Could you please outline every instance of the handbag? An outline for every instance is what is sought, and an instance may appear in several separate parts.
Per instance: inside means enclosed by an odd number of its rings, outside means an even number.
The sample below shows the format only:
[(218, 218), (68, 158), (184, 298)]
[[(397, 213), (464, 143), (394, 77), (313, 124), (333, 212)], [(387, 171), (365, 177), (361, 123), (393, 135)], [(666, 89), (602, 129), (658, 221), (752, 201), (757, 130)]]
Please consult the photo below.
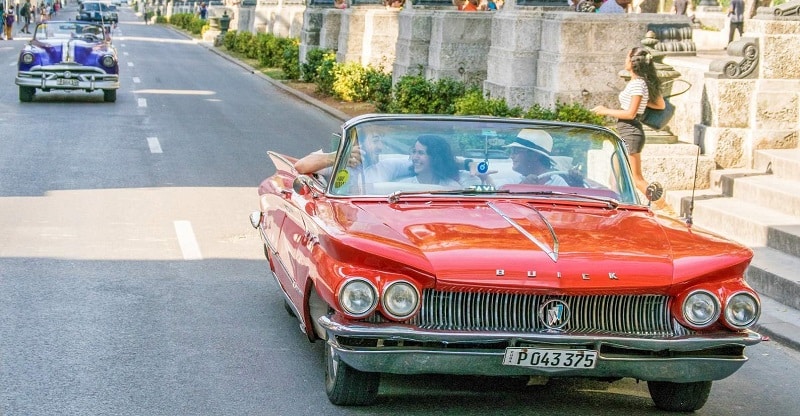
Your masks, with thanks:
[(665, 108), (660, 110), (647, 107), (646, 108), (640, 122), (652, 129), (658, 131), (663, 130), (667, 125), (674, 115), (675, 111), (675, 106), (666, 98), (664, 98), (665, 104)]

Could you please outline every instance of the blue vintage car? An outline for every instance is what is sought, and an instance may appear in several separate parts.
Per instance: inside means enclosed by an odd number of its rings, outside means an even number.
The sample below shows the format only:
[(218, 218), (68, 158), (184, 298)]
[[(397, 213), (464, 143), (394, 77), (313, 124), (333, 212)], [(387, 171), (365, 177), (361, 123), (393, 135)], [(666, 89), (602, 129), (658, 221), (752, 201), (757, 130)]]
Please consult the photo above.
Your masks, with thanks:
[(19, 87), (19, 101), (24, 102), (32, 101), (37, 89), (47, 92), (53, 90), (83, 90), (89, 92), (103, 90), (105, 102), (115, 102), (117, 89), (119, 88), (119, 63), (116, 49), (113, 47), (109, 33), (102, 25), (88, 22), (62, 21), (49, 21), (38, 24), (31, 40), (24, 47), (20, 53), (18, 61), (18, 72), (15, 82)]

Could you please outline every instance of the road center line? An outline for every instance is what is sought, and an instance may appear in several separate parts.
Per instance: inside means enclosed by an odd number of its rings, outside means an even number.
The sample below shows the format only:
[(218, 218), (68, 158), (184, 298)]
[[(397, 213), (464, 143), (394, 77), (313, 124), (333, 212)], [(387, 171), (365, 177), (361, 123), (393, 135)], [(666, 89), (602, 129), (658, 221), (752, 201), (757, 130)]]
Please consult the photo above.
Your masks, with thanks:
[(179, 245), (183, 255), (184, 260), (202, 260), (202, 257), (199, 246), (195, 237), (190, 221), (180, 220), (178, 221), (174, 221), (174, 225)]
[(159, 142), (157, 138), (158, 137), (148, 137), (147, 140), (151, 153), (163, 153)]
[(133, 77), (132, 79), (134, 83), (140, 83), (141, 81), (139, 77)]
[(138, 107), (147, 107), (147, 100), (143, 98), (139, 98), (137, 99), (138, 105)]

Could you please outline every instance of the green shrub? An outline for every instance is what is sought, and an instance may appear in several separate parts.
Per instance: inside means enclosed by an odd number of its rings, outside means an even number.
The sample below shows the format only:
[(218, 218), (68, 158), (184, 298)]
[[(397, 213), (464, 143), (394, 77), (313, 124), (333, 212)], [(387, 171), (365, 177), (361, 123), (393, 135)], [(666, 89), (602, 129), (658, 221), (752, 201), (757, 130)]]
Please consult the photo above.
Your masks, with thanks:
[(306, 54), (306, 62), (301, 65), (301, 80), (305, 82), (316, 82), (318, 77), (318, 69), (322, 64), (325, 59), (326, 55), (333, 53), (329, 50), (318, 48), (310, 49)]
[(464, 83), (450, 78), (445, 78), (435, 81), (429, 81), (421, 75), (407, 75), (400, 78), (394, 88), (394, 98), (388, 106), (390, 112), (410, 114), (414, 113), (425, 114), (454, 114), (456, 110), (455, 105), (456, 101), (466, 93), (466, 87)]
[(494, 99), (484, 96), (483, 92), (477, 88), (471, 88), (460, 98), (456, 100), (455, 105), (456, 110), (454, 114), (465, 115), (485, 115), (503, 117), (521, 117), (522, 113), (522, 109), (518, 107), (509, 108), (504, 98)]
[(287, 38), (282, 43), (282, 57), (280, 67), (288, 79), (296, 80), (301, 78), (300, 71), (299, 50), (300, 40), (296, 38)]
[(335, 80), (334, 69), (336, 62), (336, 57), (334, 52), (326, 52), (316, 71), (315, 83), (319, 92), (326, 94), (333, 95), (333, 84)]
[(427, 102), (431, 96), (433, 88), (430, 82), (420, 75), (403, 75), (397, 82), (394, 87), (394, 97), (389, 106), (389, 112), (396, 113), (425, 113), (427, 109)]
[(332, 87), (334, 96), (344, 101), (349, 102), (359, 101), (358, 102), (366, 101), (369, 95), (369, 87), (366, 83), (366, 70), (367, 68), (356, 62), (347, 62), (345, 63), (336, 63), (333, 68), (334, 80)]
[(387, 110), (392, 100), (392, 76), (384, 71), (380, 68), (368, 67), (366, 74), (366, 82), (369, 87), (369, 95), (367, 100), (371, 103), (375, 105), (377, 110), (383, 112)]
[(237, 31), (230, 31), (226, 32), (223, 38), (223, 46), (228, 50), (234, 51), (235, 49), (235, 44), (237, 37)]

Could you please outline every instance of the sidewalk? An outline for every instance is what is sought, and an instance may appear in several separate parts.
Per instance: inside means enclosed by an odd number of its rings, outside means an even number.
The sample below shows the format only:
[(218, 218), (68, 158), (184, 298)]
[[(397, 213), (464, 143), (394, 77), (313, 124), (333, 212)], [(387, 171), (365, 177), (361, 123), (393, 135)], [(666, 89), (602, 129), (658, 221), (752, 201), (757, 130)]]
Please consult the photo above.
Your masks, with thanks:
[[(776, 341), (795, 350), (800, 351), (800, 311), (782, 304), (770, 298), (762, 296), (762, 314), (753, 329), (764, 337), (764, 340)], [(206, 42), (199, 42), (212, 52), (238, 65), (284, 91), (319, 108), (332, 116), (342, 121), (349, 119), (348, 115), (284, 84), (262, 74), (254, 68), (220, 51), (211, 44)], [(714, 58), (710, 55), (709, 60)], [(724, 51), (718, 54), (723, 55)], [(714, 55), (714, 53), (707, 54)]]

